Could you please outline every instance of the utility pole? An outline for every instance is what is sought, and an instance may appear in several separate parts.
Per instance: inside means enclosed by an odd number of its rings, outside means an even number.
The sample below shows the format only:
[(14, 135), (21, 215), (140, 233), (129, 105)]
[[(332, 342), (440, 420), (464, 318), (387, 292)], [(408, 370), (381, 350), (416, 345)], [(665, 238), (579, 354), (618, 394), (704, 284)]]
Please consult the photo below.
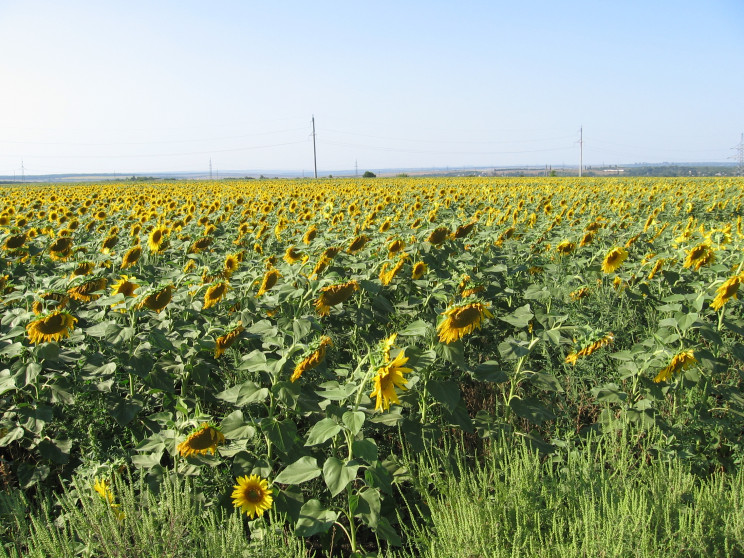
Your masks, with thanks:
[(579, 177), (582, 177), (583, 165), (583, 127), (584, 126), (580, 127), (580, 138), (579, 142), (580, 148), (580, 160), (579, 173)]
[(209, 179), (212, 180), (212, 160), (210, 156), (209, 163)]
[(731, 149), (736, 149), (736, 155), (732, 158), (735, 158), (737, 162), (737, 176), (744, 176), (744, 133), (742, 133), (740, 143), (735, 147)]
[(317, 180), (317, 162), (316, 147), (316, 143), (315, 136), (316, 138), (314, 115), (312, 117), (312, 131), (313, 141), (314, 163), (314, 175)]
[(355, 177), (358, 177), (358, 163), (356, 159), (355, 162)]
[(25, 181), (25, 169), (24, 164), (22, 159), (21, 172), (22, 170), (22, 183), (26, 182)]

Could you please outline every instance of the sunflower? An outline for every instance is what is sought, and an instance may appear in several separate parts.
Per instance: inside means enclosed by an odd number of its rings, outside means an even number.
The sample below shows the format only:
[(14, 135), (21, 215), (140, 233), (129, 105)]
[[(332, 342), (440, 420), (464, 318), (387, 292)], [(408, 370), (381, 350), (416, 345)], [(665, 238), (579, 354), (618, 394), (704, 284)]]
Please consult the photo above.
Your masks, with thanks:
[(73, 242), (71, 237), (58, 237), (49, 247), (50, 257), (55, 260), (61, 260), (63, 261), (69, 258), (72, 252), (72, 244)]
[(258, 292), (256, 296), (259, 297), (264, 294), (275, 286), (279, 278), (281, 277), (281, 273), (277, 269), (272, 269), (267, 271), (264, 276)]
[(213, 242), (213, 237), (209, 236), (202, 236), (202, 237), (193, 242), (189, 248), (188, 253), (191, 254), (196, 254), (201, 252), (209, 247)]
[(366, 244), (370, 239), (367, 235), (361, 234), (352, 240), (347, 249), (348, 254), (354, 254), (361, 250)]
[(575, 301), (578, 300), (582, 299), (590, 295), (589, 290), (587, 287), (582, 287), (570, 293), (570, 298)]
[(150, 251), (157, 254), (163, 251), (167, 246), (167, 236), (169, 232), (169, 228), (162, 226), (158, 226), (153, 229), (148, 236), (148, 247)]
[(301, 377), (303, 373), (311, 369), (315, 368), (322, 363), (325, 358), (326, 350), (326, 346), (332, 346), (332, 342), (329, 336), (323, 336), (318, 343), (317, 347), (308, 354), (296, 365), (292, 375), (289, 381), (294, 382)]
[(327, 259), (329, 260), (335, 258), (336, 255), (341, 251), (341, 247), (336, 247), (332, 246), (325, 249), (321, 256), (321, 259)]
[(684, 263), (685, 268), (693, 267), (697, 271), (703, 266), (712, 263), (715, 257), (712, 248), (707, 244), (703, 243), (690, 250)]
[(374, 388), (369, 397), (376, 397), (375, 410), (388, 410), (391, 403), (399, 404), (400, 402), (395, 391), (395, 387), (405, 390), (407, 382), (403, 374), (412, 372), (412, 369), (404, 367), (409, 359), (404, 355), (404, 351), (400, 351), (393, 361), (378, 369), (377, 373), (374, 379)]
[(317, 234), (317, 227), (313, 224), (305, 233), (302, 240), (304, 244), (310, 244), (316, 236)]
[(655, 383), (668, 380), (676, 373), (696, 363), (697, 361), (692, 350), (688, 350), (675, 355), (672, 359), (669, 365), (660, 371), (654, 379)]
[(226, 349), (230, 347), (244, 330), (243, 324), (239, 324), (225, 335), (221, 336), (216, 339), (215, 354), (215, 358), (219, 358), (224, 353)]
[(412, 280), (417, 280), (421, 278), (428, 270), (428, 266), (423, 261), (419, 261), (413, 265), (412, 276)]
[(142, 299), (138, 306), (139, 309), (145, 307), (158, 313), (165, 308), (165, 306), (171, 301), (173, 285), (168, 285), (153, 291)]
[(303, 255), (293, 244), (286, 249), (285, 254), (283, 258), (287, 263), (291, 265), (297, 262), (302, 260)]
[(475, 302), (450, 308), (442, 314), (446, 317), (438, 326), (440, 342), (448, 344), (459, 339), (480, 327), (484, 318), (493, 318), (492, 314), (489, 310), (486, 305), (480, 302)]
[(402, 251), (405, 247), (405, 243), (402, 239), (397, 239), (393, 241), (388, 245), (388, 258), (392, 258), (396, 254)]
[[(133, 281), (134, 277), (129, 277), (123, 274), (118, 281), (111, 287), (111, 296), (114, 296), (118, 294), (122, 294), (126, 297), (130, 297), (134, 296), (134, 291), (138, 288), (138, 284)], [(123, 303), (123, 301), (118, 303), (112, 304), (112, 308)]]
[(218, 445), (225, 443), (225, 437), (219, 429), (205, 422), (199, 427), (192, 431), (186, 439), (177, 446), (177, 450), (182, 457), (187, 457), (191, 455), (204, 455), (209, 452), (215, 454)]
[(388, 263), (386, 262), (384, 263), (379, 275), (380, 282), (385, 286), (389, 285), (405, 263), (407, 256), (404, 252), (400, 257), (398, 262), (392, 267), (388, 270)]
[(466, 298), (470, 296), (473, 296), (485, 290), (485, 286), (479, 282), (473, 281), (469, 275), (464, 275), (461, 280), (459, 285), (460, 295), (462, 298)]
[(102, 479), (96, 478), (93, 487), (96, 493), (98, 493), (103, 500), (110, 504), (114, 503), (114, 495), (110, 487), (110, 482), (106, 479)]
[(212, 283), (208, 288), (205, 294), (203, 309), (207, 309), (216, 304), (223, 298), (229, 288), (229, 283), (226, 281)]
[[(41, 300), (35, 301), (32, 306), (32, 311), (38, 315), (42, 314), (48, 302), (54, 302), (51, 309), (56, 310), (62, 310), (68, 304), (70, 299), (67, 293), (62, 291), (49, 291), (40, 295)], [(3, 285), (2, 277), (0, 277), (0, 289)]]
[(68, 313), (60, 310), (56, 310), (51, 313), (41, 317), (27, 325), (26, 329), (30, 342), (37, 344), (42, 342), (59, 341), (60, 339), (67, 338), (72, 330), (77, 319)]
[(232, 496), (234, 506), (247, 514), (249, 518), (262, 516), (265, 511), (271, 508), (273, 503), (272, 490), (268, 486), (268, 481), (257, 475), (238, 477)]
[(182, 269), (183, 273), (188, 273), (196, 269), (197, 265), (195, 260), (191, 259), (189, 259)]
[(310, 276), (310, 280), (316, 278), (321, 274), (328, 268), (331, 263), (331, 260), (322, 256), (321, 256), (314, 268)]
[(393, 333), (392, 335), (385, 339), (382, 343), (382, 350), (385, 362), (390, 362), (390, 352), (394, 345), (397, 337), (397, 333)]
[(737, 298), (737, 293), (740, 285), (744, 280), (744, 275), (740, 274), (729, 278), (718, 288), (714, 299), (710, 306), (717, 311), (731, 298)]
[(566, 358), (564, 362), (575, 365), (579, 357), (588, 356), (600, 348), (606, 346), (614, 341), (614, 337), (613, 333), (608, 333), (600, 339), (589, 344), (577, 352), (570, 353)]
[(91, 301), (96, 300), (101, 296), (93, 293), (106, 289), (107, 281), (105, 277), (93, 277), (80, 284), (70, 288), (67, 291), (70, 297), (76, 300), (83, 301)]
[(112, 234), (105, 238), (102, 244), (101, 253), (107, 254), (115, 247), (119, 240), (118, 236), (116, 234)]
[(22, 247), (26, 241), (27, 237), (27, 233), (23, 233), (19, 234), (13, 235), (7, 237), (4, 242), (2, 248), (7, 251), (14, 250), (18, 249)]
[(556, 250), (562, 255), (568, 255), (573, 252), (576, 246), (575, 243), (567, 240), (564, 240), (557, 245)]
[(232, 274), (236, 271), (239, 265), (239, 260), (237, 254), (228, 254), (225, 258), (223, 269), (223, 274), (226, 278), (230, 278)]
[(648, 276), (648, 280), (649, 280), (653, 279), (656, 274), (660, 271), (662, 267), (665, 262), (665, 258), (659, 258), (655, 263), (651, 271)]
[(71, 275), (71, 279), (78, 276), (84, 276), (90, 274), (94, 267), (94, 262), (82, 262), (76, 266)]
[(139, 245), (135, 245), (126, 252), (122, 260), (121, 269), (125, 269), (130, 267), (134, 265), (138, 261), (141, 256), (142, 252), (142, 247)]
[(618, 269), (628, 256), (628, 252), (625, 248), (619, 247), (615, 247), (606, 254), (601, 267), (604, 273), (610, 273), (614, 272)]
[(461, 225), (452, 233), (451, 238), (456, 239), (463, 238), (470, 234), (470, 233), (476, 224), (476, 220), (468, 224)]
[(329, 315), (330, 307), (343, 303), (360, 287), (356, 280), (352, 280), (346, 283), (337, 284), (328, 286), (321, 289), (321, 294), (315, 304), (316, 309), (321, 316)]
[(443, 243), (447, 239), (450, 234), (450, 230), (446, 226), (442, 226), (437, 228), (430, 233), (426, 240), (429, 243), (437, 246)]

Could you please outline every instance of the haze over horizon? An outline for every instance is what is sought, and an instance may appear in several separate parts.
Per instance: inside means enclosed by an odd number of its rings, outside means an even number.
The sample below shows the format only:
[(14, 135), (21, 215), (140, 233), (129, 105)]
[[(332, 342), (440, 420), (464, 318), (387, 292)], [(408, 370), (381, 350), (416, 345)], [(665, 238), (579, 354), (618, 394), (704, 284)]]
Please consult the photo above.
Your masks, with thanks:
[(311, 116), (315, 115), (319, 170), (365, 169), (537, 165), (579, 165), (579, 130), (583, 125), (584, 165), (730, 160), (744, 130), (744, 80), (738, 59), (744, 52), (744, 3), (735, 0), (626, 2), (609, 5), (588, 1), (509, 3), (492, 2), (318, 3), (175, 2), (110, 4), (0, 1), (0, 76), (0, 175), (26, 174), (194, 171), (208, 168), (210, 158), (215, 169), (268, 169), (312, 173), (313, 157)]

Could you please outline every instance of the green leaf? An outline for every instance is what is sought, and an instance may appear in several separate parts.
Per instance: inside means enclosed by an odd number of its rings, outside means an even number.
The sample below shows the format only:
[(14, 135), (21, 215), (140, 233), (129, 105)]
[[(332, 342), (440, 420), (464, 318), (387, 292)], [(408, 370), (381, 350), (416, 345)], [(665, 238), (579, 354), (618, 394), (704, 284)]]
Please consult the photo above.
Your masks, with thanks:
[(355, 440), (352, 444), (352, 452), (353, 456), (363, 459), (371, 464), (378, 459), (378, 449), (375, 441), (371, 438), (367, 438), (362, 440)]
[(261, 421), (261, 428), (269, 439), (277, 448), (286, 453), (295, 445), (295, 440), (297, 436), (297, 428), (295, 423), (290, 419), (286, 419), (280, 422), (273, 418), (266, 418)]
[(323, 418), (314, 425), (308, 432), (305, 446), (312, 446), (321, 444), (334, 437), (337, 433), (341, 431), (341, 426), (336, 421), (331, 418)]
[(238, 477), (251, 474), (254, 464), (254, 459), (247, 451), (243, 450), (235, 454), (232, 459), (231, 470), (232, 477)]
[(523, 328), (527, 327), (534, 316), (530, 307), (530, 303), (518, 308), (511, 314), (504, 316), (499, 316), (499, 319), (508, 323), (517, 328)]
[(535, 424), (539, 424), (547, 420), (552, 420), (556, 418), (554, 414), (538, 400), (534, 398), (521, 399), (516, 396), (510, 400), (509, 405), (515, 413), (520, 417), (526, 419)]
[(530, 353), (529, 344), (527, 341), (519, 341), (511, 337), (510, 337), (498, 345), (498, 349), (501, 356), (506, 360), (516, 360), (522, 357), (526, 356)]
[(6, 447), (11, 443), (18, 440), (22, 439), (24, 435), (24, 429), (19, 426), (14, 427), (16, 428), (12, 428), (6, 432), (4, 436), (0, 437), (0, 447)]
[[(111, 414), (120, 426), (124, 426), (130, 423), (143, 407), (143, 403), (136, 399), (132, 399), (128, 400), (121, 400), (114, 404), (113, 408), (108, 408)], [(109, 404), (117, 399), (119, 398), (109, 398)]]
[(309, 537), (321, 533), (327, 532), (338, 518), (338, 513), (324, 508), (318, 499), (311, 499), (302, 506), (299, 519), (296, 524), (295, 529), (295, 535), (302, 537)]
[(321, 470), (315, 458), (308, 456), (304, 456), (288, 466), (275, 477), (274, 482), (281, 484), (289, 484), (293, 485), (302, 483), (317, 477), (321, 474)]
[(373, 529), (377, 528), (380, 516), (381, 504), (380, 491), (376, 488), (367, 488), (359, 493), (359, 499), (355, 513), (355, 516), (361, 518), (364, 524)]
[(311, 332), (312, 328), (312, 322), (307, 319), (295, 319), (292, 324), (293, 328), (293, 340), (295, 344), (299, 343)]
[(106, 337), (110, 332), (114, 333), (119, 331), (120, 327), (115, 321), (104, 321), (96, 324), (84, 330), (87, 335), (92, 337), (101, 338)]
[(323, 468), (323, 474), (324, 480), (333, 498), (346, 488), (346, 487), (356, 476), (360, 464), (353, 460), (345, 463), (335, 457), (331, 456), (325, 462)]
[(416, 320), (401, 331), (399, 333), (400, 336), (426, 336), (431, 327), (428, 323), (422, 320)]
[(296, 486), (289, 486), (284, 489), (275, 489), (274, 506), (277, 512), (281, 513), (285, 513), (295, 522), (299, 521), (302, 507), (304, 503), (304, 497), (301, 489)]
[(598, 402), (617, 403), (621, 403), (627, 399), (627, 393), (621, 390), (617, 384), (613, 383), (608, 383), (601, 387), (592, 389), (591, 392)]
[(221, 426), (221, 430), (224, 436), (228, 439), (250, 439), (255, 435), (256, 431), (255, 427), (250, 423), (245, 421), (241, 410), (236, 410), (223, 419)]
[(380, 516), (377, 527), (374, 531), (379, 537), (393, 546), (402, 546), (402, 542), (399, 536), (388, 520), (385, 516)]
[(228, 402), (233, 403), (237, 406), (244, 406), (250, 403), (261, 402), (265, 401), (269, 394), (268, 388), (263, 388), (254, 382), (249, 380), (245, 382), (232, 387), (216, 395), (217, 398)]
[(433, 398), (440, 403), (450, 412), (454, 411), (460, 398), (460, 389), (458, 383), (453, 381), (441, 381), (431, 380), (426, 383), (426, 388)]
[(354, 437), (361, 429), (365, 420), (365, 414), (361, 411), (351, 412), (353, 411), (348, 411), (343, 414), (342, 420)]
[(541, 372), (532, 372), (532, 375), (528, 377), (531, 384), (541, 389), (554, 392), (561, 393), (565, 391), (556, 377), (550, 374)]
[(442, 343), (437, 344), (436, 347), (437, 352), (441, 354), (442, 358), (456, 365), (465, 371), (468, 367), (464, 359), (464, 351), (462, 341), (459, 340), (448, 344)]
[(69, 460), (69, 455), (72, 444), (72, 440), (61, 440), (45, 439), (40, 442), (38, 446), (39, 453), (43, 458), (48, 459), (59, 465), (66, 464)]
[(141, 469), (150, 469), (154, 467), (159, 466), (164, 452), (163, 450), (159, 450), (161, 451), (145, 454), (132, 456), (131, 460), (134, 466)]
[(501, 365), (495, 361), (486, 361), (477, 366), (473, 372), (473, 377), (480, 381), (485, 381), (495, 383), (503, 383), (508, 381), (509, 377), (502, 369)]

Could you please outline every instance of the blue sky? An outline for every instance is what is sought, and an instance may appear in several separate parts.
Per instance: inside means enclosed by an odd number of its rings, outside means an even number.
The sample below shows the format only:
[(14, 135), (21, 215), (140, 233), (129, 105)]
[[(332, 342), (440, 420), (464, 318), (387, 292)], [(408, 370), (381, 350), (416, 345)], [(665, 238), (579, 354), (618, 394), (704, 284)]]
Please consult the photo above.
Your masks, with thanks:
[(573, 1), (407, 2), (192, 2), (188, 1), (50, 2), (0, 0), (0, 175), (26, 173), (194, 171), (208, 169), (210, 156), (215, 170), (277, 170), (313, 172), (311, 116), (315, 115), (319, 173), (358, 168), (541, 165), (578, 165), (579, 129), (583, 127), (585, 165), (675, 161), (728, 161), (744, 130), (744, 3), (740, 0)]

